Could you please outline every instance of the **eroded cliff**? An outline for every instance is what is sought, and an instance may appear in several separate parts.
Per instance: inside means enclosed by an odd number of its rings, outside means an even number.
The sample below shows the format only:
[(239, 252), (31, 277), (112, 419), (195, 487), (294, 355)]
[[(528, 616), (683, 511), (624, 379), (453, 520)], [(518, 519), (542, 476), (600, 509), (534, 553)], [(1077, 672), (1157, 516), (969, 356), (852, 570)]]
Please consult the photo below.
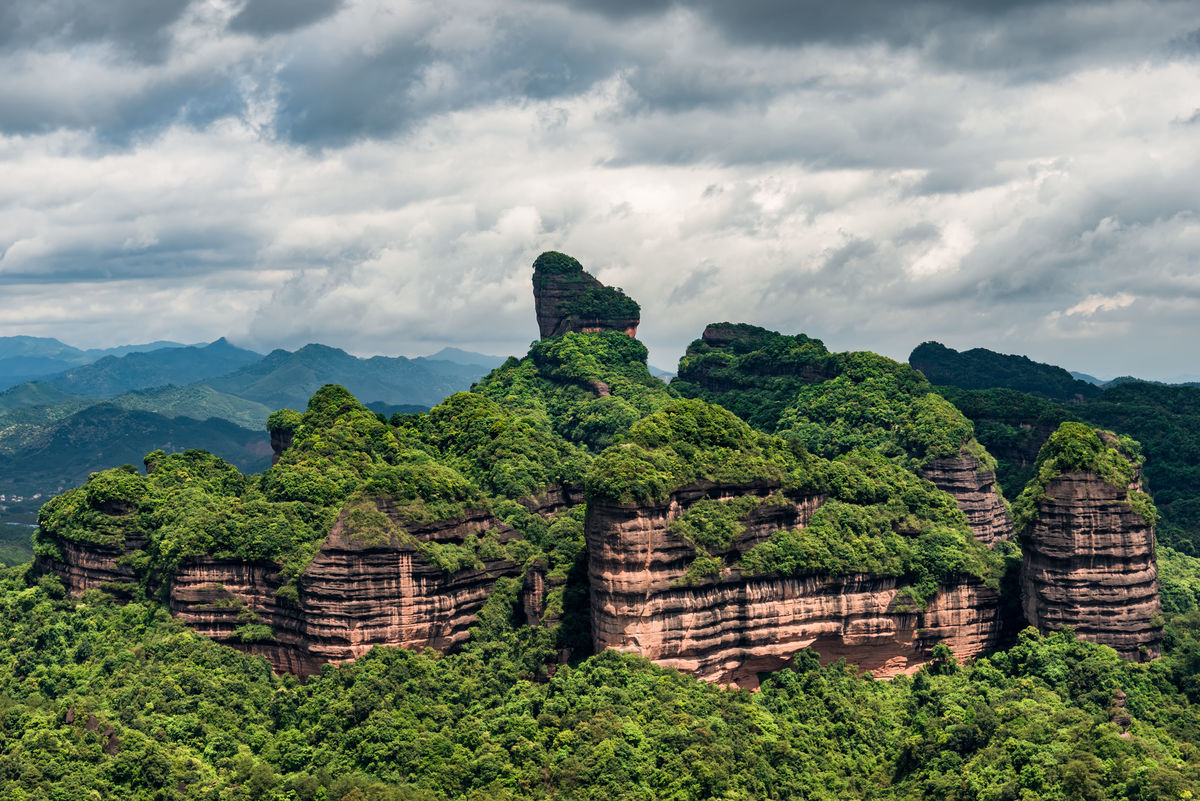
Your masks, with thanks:
[(1046, 486), (1046, 495), (1038, 507), (1036, 519), (1023, 538), (1022, 603), (1027, 622), (1045, 632), (1071, 625), (1081, 639), (1111, 646), (1127, 658), (1141, 660), (1158, 657), (1163, 633), (1153, 526), (1129, 505), (1126, 491), (1112, 486), (1092, 473), (1068, 473), (1056, 477)]
[(607, 286), (585, 271), (577, 260), (564, 254), (551, 251), (540, 255), (534, 263), (533, 281), (535, 306), (540, 338), (559, 336), (572, 331), (583, 332), (615, 330), (635, 337), (640, 318), (640, 306), (619, 289)]
[(1041, 481), (1035, 480), (1018, 501), (1018, 514), (1024, 517), (1021, 536), (1023, 552), (1022, 604), (1027, 623), (1047, 632), (1070, 625), (1081, 639), (1111, 646), (1128, 659), (1145, 660), (1159, 656), (1163, 636), (1152, 503), (1140, 491), (1138, 456), (1126, 450), (1125, 443), (1107, 432), (1095, 432), (1083, 424), (1066, 423), (1052, 436), (1038, 458)]
[(757, 508), (745, 519), (745, 531), (730, 548), (713, 554), (731, 562), (782, 528), (803, 528), (826, 498), (818, 494), (787, 494), (781, 503), (777, 487), (761, 483), (741, 486), (696, 485), (672, 493), (668, 502), (650, 505), (594, 504), (588, 517), (587, 535), (595, 648), (636, 652), (658, 663), (694, 673), (704, 680), (747, 687), (757, 687), (759, 674), (788, 666), (799, 651), (813, 646), (825, 662), (843, 658), (882, 677), (911, 672), (930, 660), (934, 644), (945, 643), (959, 659), (969, 659), (997, 645), (1005, 633), (998, 594), (977, 578), (962, 576), (943, 583), (922, 611), (896, 576), (836, 575), (815, 571), (796, 576), (746, 575), (736, 566), (694, 581), (687, 574), (698, 554), (696, 546), (671, 531), (673, 523), (700, 500), (728, 502), (749, 496), (776, 499)]
[(1006, 504), (997, 484), (995, 470), (981, 462), (980, 458), (964, 448), (957, 456), (933, 458), (921, 471), (921, 475), (940, 489), (952, 495), (965, 515), (977, 539), (985, 544), (992, 545), (1001, 540), (1011, 539), (1013, 532), (1013, 524)]

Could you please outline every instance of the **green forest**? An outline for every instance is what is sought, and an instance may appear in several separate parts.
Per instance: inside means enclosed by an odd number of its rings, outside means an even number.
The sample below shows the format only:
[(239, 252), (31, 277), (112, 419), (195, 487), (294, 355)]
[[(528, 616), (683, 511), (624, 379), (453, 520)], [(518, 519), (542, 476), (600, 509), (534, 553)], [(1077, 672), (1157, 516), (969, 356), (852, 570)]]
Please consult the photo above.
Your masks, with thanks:
[(1168, 655), (1150, 664), (1130, 664), (1105, 647), (1076, 641), (1069, 630), (1045, 637), (1026, 629), (1011, 648), (962, 667), (946, 652), (914, 676), (878, 682), (840, 661), (821, 667), (814, 652), (801, 653), (795, 666), (772, 675), (756, 693), (723, 689), (629, 655), (606, 651), (539, 677), (527, 669), (525, 631), (512, 625), (514, 594), (494, 594), (463, 651), (447, 655), (380, 648), (352, 664), (328, 668), (305, 683), (272, 673), (265, 662), (188, 632), (152, 601), (116, 604), (107, 593), (92, 590), (80, 600), (68, 600), (54, 577), (31, 581), (28, 568), (9, 568), (0, 579), (0, 614), (6, 636), (0, 655), (0, 795), (1, 799), (281, 799), (291, 800), (576, 798), (583, 799), (1184, 799), (1200, 784), (1200, 652), (1199, 561), (1166, 552), (1163, 559)]
[[(916, 674), (883, 681), (807, 649), (753, 692), (714, 686), (630, 654), (590, 653), (584, 523), (593, 504), (660, 504), (679, 488), (714, 482), (763, 488), (733, 502), (700, 499), (670, 529), (697, 552), (682, 582), (697, 585), (733, 569), (749, 575), (866, 574), (899, 578), (912, 605), (922, 608), (944, 578), (968, 574), (1005, 593), (1020, 555), (1010, 542), (990, 549), (977, 542), (953, 498), (919, 475), (932, 460), (967, 452), (985, 468), (998, 466), (1006, 482), (1023, 469), (1032, 482), (1004, 485), (1019, 522), (1036, 503), (1038, 488), (1059, 470), (1088, 469), (1124, 486), (1141, 469), (1154, 490), (1155, 439), (1139, 444), (1119, 419), (1063, 414), (1064, 406), (1009, 390), (940, 391), (913, 368), (870, 353), (830, 353), (819, 340), (724, 323), (716, 339), (692, 343), (671, 386), (649, 375), (644, 345), (618, 332), (574, 333), (535, 342), (524, 359), (511, 358), (474, 386), (424, 412), (383, 417), (338, 385), (321, 388), (303, 409), (272, 413), (267, 427), (292, 443), (272, 468), (250, 476), (207, 452), (149, 453), (143, 463), (104, 470), (43, 506), (34, 548), (42, 562), (81, 542), (117, 548), (131, 577), (69, 598), (59, 577), (26, 564), (0, 572), (0, 799), (277, 799), (284, 801), (549, 798), (580, 799), (1179, 799), (1192, 797), (1200, 776), (1200, 560), (1166, 546), (1159, 550), (1165, 632), (1163, 659), (1136, 665), (1067, 631), (1013, 631), (1010, 646), (963, 666), (943, 644)], [(464, 647), (454, 653), (378, 648), (351, 664), (328, 665), (307, 681), (272, 672), (267, 662), (194, 634), (170, 616), (162, 604), (165, 580), (185, 559), (199, 554), (273, 564), (288, 581), (279, 592), (286, 600), (339, 515), (352, 538), (406, 543), (447, 574), (501, 557), (521, 566), (541, 565), (555, 582), (543, 626), (523, 626), (520, 577), (496, 580)], [(802, 530), (781, 530), (746, 549), (736, 544), (754, 510), (805, 493), (828, 498)], [(517, 539), (471, 538), (460, 544), (416, 541), (407, 527), (452, 519), (475, 509), (491, 513), (521, 534)], [(1002, 440), (1000, 425), (1027, 432), (998, 411), (1007, 397), (1046, 428), (1050, 443)], [(554, 516), (532, 512), (530, 502), (557, 487), (573, 488), (587, 499)], [(1131, 492), (1129, 505), (1153, 517), (1192, 499), (1184, 494), (1150, 500)], [(269, 626), (247, 624), (245, 642), (272, 638)], [(1018, 466), (1012, 454), (1033, 447), (1029, 465)]]

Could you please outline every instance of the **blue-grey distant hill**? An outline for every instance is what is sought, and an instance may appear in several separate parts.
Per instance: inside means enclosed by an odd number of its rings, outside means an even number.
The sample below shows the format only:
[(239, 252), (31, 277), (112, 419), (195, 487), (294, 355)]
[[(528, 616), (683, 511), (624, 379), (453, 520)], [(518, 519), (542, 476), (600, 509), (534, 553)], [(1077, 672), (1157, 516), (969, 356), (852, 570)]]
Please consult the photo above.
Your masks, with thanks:
[(155, 351), (170, 348), (182, 348), (187, 346), (177, 342), (163, 341), (101, 349), (80, 349), (66, 344), (54, 338), (23, 336), (0, 337), (0, 390), (28, 381), (43, 377), (93, 362), (108, 356), (119, 357), (130, 353)]
[(91, 472), (124, 463), (140, 465), (147, 452), (159, 449), (174, 452), (195, 448), (207, 450), (227, 460), (246, 472), (262, 471), (270, 465), (271, 450), (266, 432), (260, 429), (252, 430), (223, 419), (198, 420), (187, 417), (172, 417), (147, 411), (124, 409), (102, 402), (70, 415), (36, 432), (12, 452), (0, 447), (0, 490), (7, 498), (0, 506), (0, 517), (33, 512), (52, 494), (83, 482)]
[(129, 391), (173, 384), (184, 385), (196, 383), (231, 372), (262, 358), (261, 354), (235, 346), (223, 338), (207, 345), (164, 349), (147, 352), (134, 352), (121, 356), (107, 356), (97, 361), (42, 378), (44, 382), (62, 391), (95, 397), (109, 397)]
[[(501, 362), (501, 358), (452, 349), (421, 358), (385, 357), (358, 358), (336, 348), (312, 344), (293, 353), (278, 349), (265, 357), (222, 340), (203, 346), (177, 347), (108, 357), (0, 391), (0, 495), (21, 497), (21, 502), (0, 501), (0, 519), (34, 511), (46, 497), (63, 487), (80, 483), (90, 471), (121, 462), (139, 463), (149, 450), (206, 449), (248, 471), (266, 469), (270, 454), (265, 422), (271, 411), (286, 407), (303, 409), (314, 392), (327, 383), (343, 384), (383, 416), (423, 411), (452, 393), (466, 389)], [(39, 343), (53, 354), (53, 343)]]
[(437, 352), (425, 357), (417, 357), (414, 361), (441, 361), (479, 368), (484, 372), (489, 372), (504, 363), (506, 357), (496, 356), (469, 351), (454, 347), (445, 347)]
[(358, 358), (340, 349), (318, 344), (310, 344), (294, 352), (275, 350), (259, 361), (207, 382), (216, 389), (273, 407), (303, 409), (314, 392), (326, 383), (340, 384), (366, 403), (432, 406), (454, 392), (465, 390), (490, 369), (477, 364), (466, 364), (429, 358), (382, 357)]

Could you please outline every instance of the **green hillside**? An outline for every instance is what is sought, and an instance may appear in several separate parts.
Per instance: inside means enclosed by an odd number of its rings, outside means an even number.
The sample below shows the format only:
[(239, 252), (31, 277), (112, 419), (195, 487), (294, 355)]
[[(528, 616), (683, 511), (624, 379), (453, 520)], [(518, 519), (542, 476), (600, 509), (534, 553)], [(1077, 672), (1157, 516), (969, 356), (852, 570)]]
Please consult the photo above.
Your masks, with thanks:
[(1025, 356), (1001, 354), (981, 347), (960, 352), (936, 342), (925, 342), (913, 350), (908, 363), (921, 372), (934, 384), (956, 386), (967, 389), (1007, 388), (1058, 401), (1082, 401), (1096, 396), (1101, 390), (1090, 382), (1074, 378), (1066, 369), (1052, 365), (1035, 362)]

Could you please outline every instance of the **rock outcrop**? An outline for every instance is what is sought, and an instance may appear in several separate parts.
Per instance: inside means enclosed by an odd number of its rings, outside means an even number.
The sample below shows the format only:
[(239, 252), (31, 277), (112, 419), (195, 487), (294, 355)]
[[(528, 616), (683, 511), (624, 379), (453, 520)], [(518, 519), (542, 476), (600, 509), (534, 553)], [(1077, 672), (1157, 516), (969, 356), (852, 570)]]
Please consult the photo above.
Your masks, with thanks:
[[(458, 545), (493, 532), (500, 543), (517, 534), (484, 511), (476, 511), (458, 519), (417, 525), (405, 524), (390, 504), (380, 500), (377, 507), (408, 533), (402, 539), (359, 537), (343, 513), (290, 593), (276, 563), (202, 557), (188, 560), (172, 575), (166, 588), (171, 611), (197, 631), (218, 641), (267, 657), (277, 669), (309, 676), (325, 663), (353, 660), (376, 645), (449, 650), (467, 641), (474, 619), (498, 577), (521, 575), (521, 568), (508, 560), (481, 557), (477, 567), (448, 572), (428, 562), (416, 542)], [(40, 568), (56, 573), (73, 596), (92, 588), (108, 589), (136, 583), (137, 577), (122, 557), (145, 543), (127, 541), (124, 548), (60, 541), (64, 560), (42, 558)]]
[[(758, 674), (787, 666), (798, 652), (812, 645), (827, 662), (843, 657), (881, 677), (911, 672), (930, 660), (933, 646), (942, 641), (961, 659), (969, 659), (998, 644), (1004, 633), (998, 594), (969, 577), (942, 585), (924, 612), (909, 604), (895, 578), (860, 575), (746, 576), (735, 568), (688, 586), (684, 578), (697, 549), (668, 529), (671, 523), (701, 497), (726, 499), (746, 494), (769, 495), (773, 486), (741, 487), (695, 486), (676, 491), (667, 502), (655, 505), (593, 504), (587, 525), (594, 644), (597, 649), (611, 648), (640, 654), (660, 664), (686, 670), (706, 680), (746, 687), (758, 686)], [(764, 504), (746, 520), (744, 533), (725, 556), (727, 563), (780, 528), (803, 527), (824, 499), (819, 495), (790, 496), (788, 505)]]
[(615, 330), (634, 337), (640, 320), (640, 306), (619, 289), (607, 286), (586, 272), (578, 261), (564, 254), (551, 251), (540, 255), (534, 263), (533, 281), (535, 306), (540, 338), (558, 336), (572, 331), (579, 332)]
[(921, 475), (936, 486), (954, 497), (959, 507), (967, 517), (969, 524), (978, 540), (990, 546), (1001, 540), (1010, 539), (1013, 533), (1012, 521), (1003, 498), (999, 492), (994, 471), (982, 465), (978, 458), (964, 449), (955, 457), (940, 457), (934, 459), (921, 471)]
[(1032, 524), (1023, 534), (1022, 604), (1027, 622), (1044, 632), (1070, 625), (1081, 639), (1111, 646), (1128, 659), (1143, 660), (1159, 657), (1162, 627), (1154, 528), (1131, 506), (1127, 490), (1113, 485), (1091, 472), (1067, 472), (1049, 480)]

